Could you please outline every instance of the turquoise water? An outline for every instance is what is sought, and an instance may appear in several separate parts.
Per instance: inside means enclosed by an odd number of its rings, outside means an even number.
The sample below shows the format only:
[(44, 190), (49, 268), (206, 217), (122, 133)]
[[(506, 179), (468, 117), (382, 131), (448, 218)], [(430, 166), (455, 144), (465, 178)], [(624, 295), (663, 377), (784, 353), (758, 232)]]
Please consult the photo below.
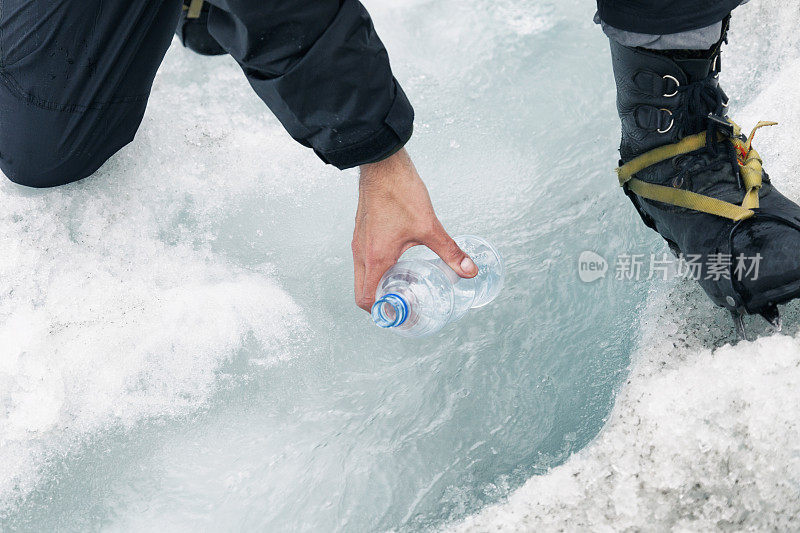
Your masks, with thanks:
[[(137, 140), (90, 180), (48, 194), (3, 184), (3, 238), (15, 243), (0, 269), (16, 290), (0, 303), (1, 337), (9, 341), (9, 363), (0, 369), (0, 405), (6, 405), (3, 485), (0, 530), (414, 530), (435, 528), (500, 499), (529, 478), (561, 463), (597, 435), (625, 378), (648, 283), (579, 282), (576, 257), (586, 249), (610, 257), (623, 252), (662, 252), (662, 245), (642, 227), (614, 179), (618, 128), (607, 43), (591, 21), (593, 2), (415, 0), (402, 2), (366, 1), (417, 113), (416, 133), (409, 147), (443, 222), (452, 234), (475, 233), (497, 245), (507, 261), (506, 286), (497, 300), (427, 340), (400, 339), (375, 327), (353, 303), (349, 248), (356, 198), (356, 175), (324, 168), (284, 135), (228, 59), (203, 59), (173, 46), (159, 76), (145, 122)], [(21, 219), (54, 226), (51, 231), (32, 231)], [(63, 318), (73, 304), (91, 316)]]

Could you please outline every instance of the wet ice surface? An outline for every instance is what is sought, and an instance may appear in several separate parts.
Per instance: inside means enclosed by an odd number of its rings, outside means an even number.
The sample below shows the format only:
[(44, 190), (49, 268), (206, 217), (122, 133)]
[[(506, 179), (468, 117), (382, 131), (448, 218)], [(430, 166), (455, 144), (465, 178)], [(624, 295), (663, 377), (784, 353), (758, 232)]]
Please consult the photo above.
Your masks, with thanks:
[[(625, 251), (662, 252), (662, 243), (641, 226), (610, 173), (618, 140), (607, 44), (591, 22), (592, 2), (414, 0), (401, 3), (367, 1), (418, 116), (411, 149), (446, 228), (485, 236), (503, 251), (509, 268), (506, 289), (497, 301), (430, 339), (412, 342), (378, 331), (352, 303), (349, 247), (356, 196), (356, 175), (323, 167), (309, 152), (293, 143), (248, 88), (236, 66), (226, 59), (205, 59), (175, 48), (168, 53), (138, 138), (89, 180), (53, 191), (30, 191), (4, 182), (0, 187), (0, 347), (0, 529), (308, 529), (421, 529), (453, 523), (501, 499), (537, 473), (510, 501), (467, 520), (470, 525), (516, 527), (569, 522), (574, 515), (621, 526), (649, 513), (671, 523), (705, 508), (735, 515), (733, 492), (750, 502), (767, 501), (774, 478), (754, 467), (773, 461), (791, 475), (793, 451), (790, 401), (797, 348), (793, 338), (775, 337), (712, 352), (708, 348), (730, 341), (730, 324), (690, 286), (653, 287), (646, 283), (579, 283), (574, 260), (586, 248), (610, 257)], [(759, 55), (736, 43), (738, 63), (727, 59), (730, 92), (749, 104), (739, 123), (746, 127), (779, 111), (783, 135), (764, 131), (758, 146), (777, 183), (798, 196), (776, 172), (798, 161), (790, 137), (790, 66), (774, 84), (761, 78), (776, 68), (759, 66)], [(789, 8), (772, 14), (766, 1), (750, 8), (749, 31), (763, 23), (778, 40), (756, 51), (792, 56)], [(560, 468), (548, 471), (591, 441), (603, 425), (640, 334), (645, 346), (611, 423), (596, 442)], [(751, 492), (715, 490), (729, 480), (716, 468), (732, 447), (743, 447), (731, 465)], [(632, 479), (651, 475), (650, 464), (666, 469), (673, 491), (639, 490)], [(636, 494), (636, 506), (608, 512), (610, 497), (626, 502)], [(719, 398), (708, 390), (708, 372), (721, 376)], [(771, 520), (781, 509), (755, 506), (753, 514)], [(674, 319), (675, 299), (691, 310), (681, 322)], [(697, 474), (716, 481), (694, 490)], [(673, 435), (680, 428), (688, 435), (685, 447)], [(698, 450), (712, 458), (694, 468)], [(785, 392), (770, 405), (771, 388)]]

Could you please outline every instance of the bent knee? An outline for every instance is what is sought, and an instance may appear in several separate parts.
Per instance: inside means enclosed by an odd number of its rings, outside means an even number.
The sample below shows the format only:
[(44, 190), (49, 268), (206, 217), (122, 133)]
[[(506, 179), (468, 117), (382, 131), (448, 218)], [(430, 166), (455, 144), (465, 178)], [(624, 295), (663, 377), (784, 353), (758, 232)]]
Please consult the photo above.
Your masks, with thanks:
[(90, 176), (121, 148), (132, 140), (144, 111), (144, 103), (138, 103), (106, 109), (88, 111), (80, 113), (67, 113), (20, 105), (6, 106), (10, 111), (5, 123), (20, 126), (9, 128), (0, 128), (0, 169), (11, 181), (24, 186), (40, 188), (53, 187), (73, 182)]
[(38, 188), (53, 187), (73, 182), (91, 175), (100, 165), (94, 164), (80, 155), (60, 156), (43, 148), (35, 150), (26, 150), (20, 153), (9, 154), (4, 151), (0, 156), (0, 168), (9, 180), (20, 185)]

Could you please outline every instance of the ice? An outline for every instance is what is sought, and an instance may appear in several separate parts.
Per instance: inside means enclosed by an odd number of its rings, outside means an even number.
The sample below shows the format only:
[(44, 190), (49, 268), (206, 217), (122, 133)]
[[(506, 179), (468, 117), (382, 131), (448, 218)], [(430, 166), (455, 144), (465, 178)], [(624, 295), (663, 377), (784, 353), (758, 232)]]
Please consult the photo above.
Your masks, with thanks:
[[(311, 152), (293, 142), (252, 92), (235, 64), (227, 58), (201, 58), (174, 46), (167, 55), (138, 137), (90, 179), (55, 190), (33, 191), (2, 181), (0, 198), (0, 530), (419, 530), (455, 523), (495, 503), (463, 524), (479, 529), (593, 523), (615, 529), (628, 524), (698, 527), (723, 519), (748, 525), (780, 525), (796, 475), (796, 337), (774, 336), (729, 348), (730, 322), (692, 286), (579, 282), (574, 263), (580, 252), (663, 251), (663, 244), (644, 228), (616, 186), (612, 168), (618, 139), (607, 44), (591, 20), (592, 1), (371, 0), (367, 4), (418, 116), (410, 149), (444, 224), (453, 234), (476, 233), (496, 244), (507, 260), (507, 285), (497, 301), (431, 339), (413, 343), (380, 333), (353, 304), (349, 249), (356, 198), (356, 174), (324, 167)], [(796, 199), (800, 193), (792, 178), (798, 159), (791, 132), (796, 131), (797, 13), (792, 5), (763, 0), (742, 9), (725, 62), (725, 88), (747, 107), (735, 117), (745, 129), (760, 119), (778, 119), (783, 125), (759, 132), (756, 143), (775, 182)], [(800, 322), (797, 307), (790, 307), (786, 330)], [(628, 376), (628, 357), (639, 347), (636, 364)], [(612, 418), (605, 421), (626, 378)]]
[[(455, 531), (585, 530), (675, 530), (686, 531), (733, 530), (791, 530), (798, 512), (797, 488), (800, 481), (800, 430), (796, 414), (800, 393), (800, 339), (779, 335), (710, 350), (682, 342), (680, 334), (669, 333), (665, 323), (676, 319), (673, 315), (651, 309), (652, 314), (662, 313), (645, 329), (642, 342), (653, 346), (640, 351), (633, 371), (618, 400), (611, 419), (595, 442), (546, 475), (533, 478), (501, 504), (493, 506), (451, 528)], [(692, 321), (680, 320), (677, 326), (692, 334)]]

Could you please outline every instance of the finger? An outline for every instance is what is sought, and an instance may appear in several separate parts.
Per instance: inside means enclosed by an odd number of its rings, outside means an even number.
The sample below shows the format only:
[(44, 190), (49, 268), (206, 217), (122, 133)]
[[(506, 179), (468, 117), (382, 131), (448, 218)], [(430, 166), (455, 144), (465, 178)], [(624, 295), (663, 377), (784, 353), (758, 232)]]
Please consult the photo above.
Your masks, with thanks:
[(361, 305), (364, 283), (365, 266), (363, 257), (358, 246), (354, 240), (352, 247), (354, 271), (354, 292), (356, 304), (363, 308)]
[(364, 286), (365, 268), (363, 260), (359, 259), (354, 259), (354, 290), (356, 305), (361, 308), (370, 311), (364, 299), (364, 295), (363, 290)]
[(391, 258), (371, 258), (368, 256), (365, 262), (364, 282), (361, 301), (359, 303), (359, 307), (369, 312), (374, 303), (376, 290), (381, 278), (386, 271), (393, 266), (396, 261)]
[(451, 268), (460, 276), (464, 278), (470, 278), (475, 277), (478, 273), (478, 269), (473, 261), (455, 242), (447, 233), (440, 224), (435, 231), (425, 244), (434, 252)]

